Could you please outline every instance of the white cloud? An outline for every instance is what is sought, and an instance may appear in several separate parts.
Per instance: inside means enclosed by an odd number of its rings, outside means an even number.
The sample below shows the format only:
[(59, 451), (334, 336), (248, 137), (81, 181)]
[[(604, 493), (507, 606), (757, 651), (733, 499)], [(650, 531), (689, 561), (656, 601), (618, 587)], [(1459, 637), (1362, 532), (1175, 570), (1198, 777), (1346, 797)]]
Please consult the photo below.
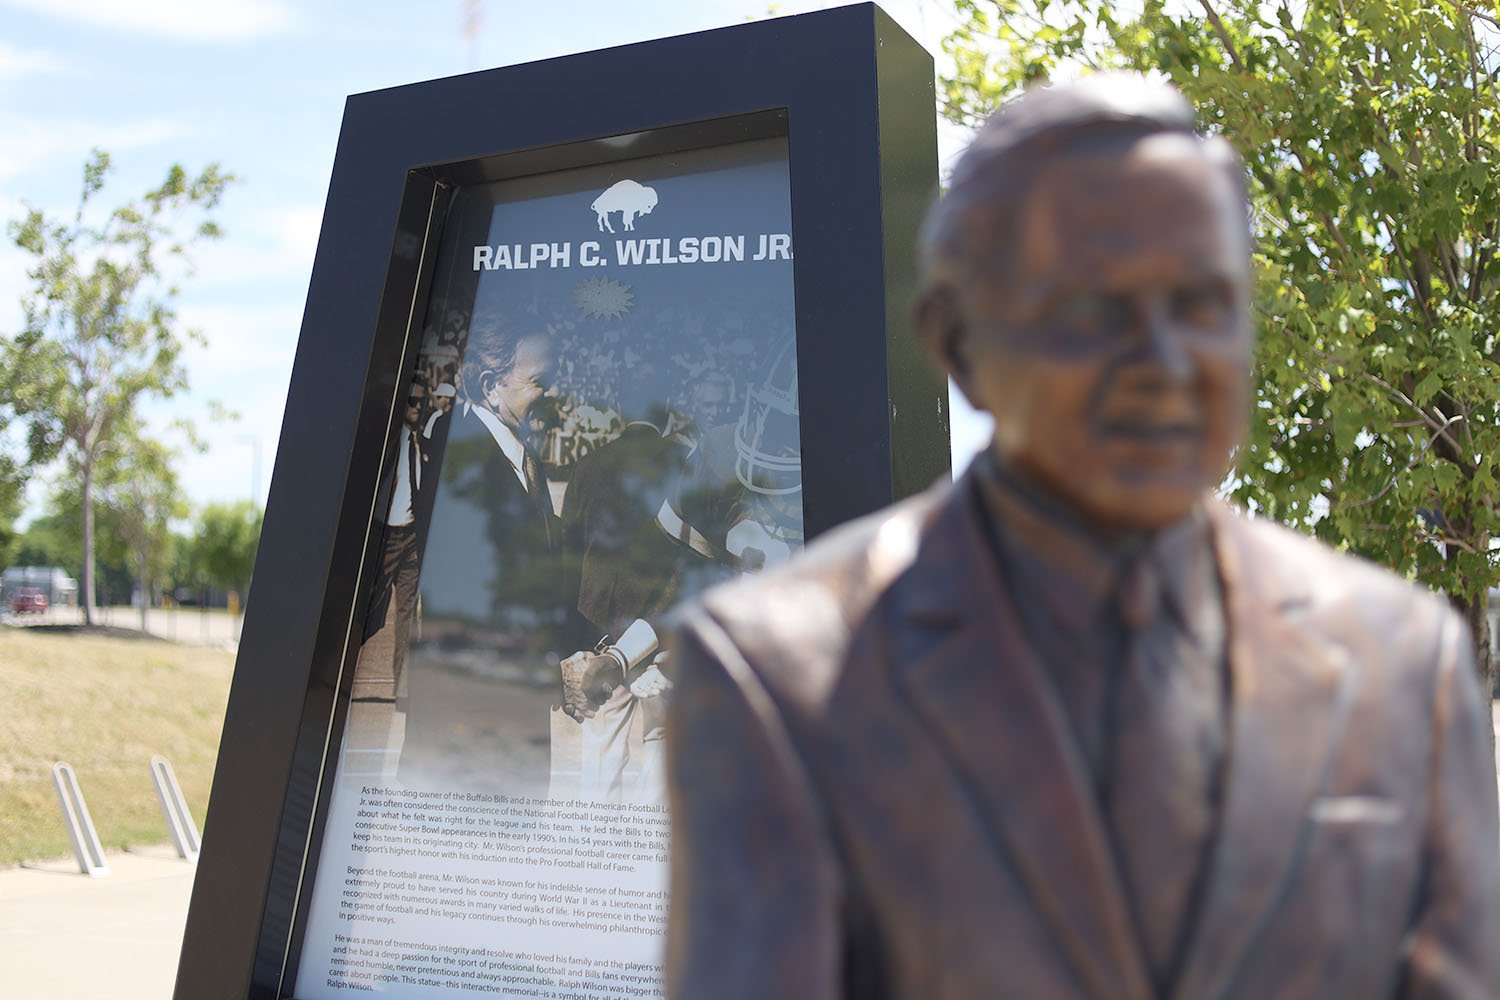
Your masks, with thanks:
[(173, 140), (188, 132), (180, 122), (158, 117), (107, 124), (79, 119), (26, 117), (0, 110), (0, 134), (6, 138), (0, 145), (0, 185), (51, 163), (60, 167), (64, 166), (81, 181), (83, 164), (90, 149), (98, 147), (115, 153)]
[(0, 195), (0, 336), (10, 336), (19, 330), (23, 322), (23, 316), (20, 300), (29, 284), (24, 271), (30, 262), (30, 256), (15, 246), (9, 238), (4, 236), (4, 224), (21, 217), (25, 209), (21, 202)]
[(26, 50), (15, 48), (0, 40), (0, 82), (7, 82), (33, 76), (63, 72), (64, 68), (63, 62), (50, 52), (43, 50)]
[(196, 267), (193, 283), (197, 287), (218, 289), (266, 279), (298, 277), (296, 297), (299, 302), (311, 269), (321, 222), (321, 206), (301, 205), (251, 213), (245, 210), (221, 213), (219, 221), (226, 234), (222, 239), (196, 247), (193, 252)]
[[(235, 305), (230, 306), (184, 305), (178, 310), (180, 323), (203, 334), (206, 344), (190, 348), (185, 359), (193, 372), (195, 393), (200, 387), (200, 377), (221, 382), (236, 395), (250, 398), (260, 394), (263, 387), (250, 384), (265, 375), (283, 384), (289, 376), (302, 316), (302, 301), (263, 306)], [(241, 409), (236, 399), (221, 399), (230, 409)]]
[[(262, 306), (182, 306), (179, 317), (183, 325), (201, 331), (207, 343), (189, 347), (183, 359), (190, 372), (191, 385), (189, 393), (145, 408), (159, 430), (174, 418), (190, 421), (208, 448), (202, 453), (183, 453), (179, 466), (182, 489), (196, 503), (247, 496), (252, 482), (253, 449), (261, 450), (260, 502), (264, 502), (277, 445), (301, 318), (302, 302)], [(220, 404), (240, 418), (230, 422), (207, 420), (210, 401)]]
[(219, 0), (213, 3), (203, 3), (198, 0), (13, 0), (2, 0), (8, 6), (32, 10), (82, 23), (95, 28), (126, 31), (192, 41), (236, 41), (278, 34), (293, 24), (296, 18), (290, 8), (275, 0)]

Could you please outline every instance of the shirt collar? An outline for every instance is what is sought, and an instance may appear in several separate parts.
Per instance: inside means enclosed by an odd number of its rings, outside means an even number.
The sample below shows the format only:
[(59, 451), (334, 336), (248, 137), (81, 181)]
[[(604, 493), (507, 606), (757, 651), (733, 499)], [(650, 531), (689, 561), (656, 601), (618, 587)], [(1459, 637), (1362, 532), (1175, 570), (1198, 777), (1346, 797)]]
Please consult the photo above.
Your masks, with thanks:
[(525, 458), (525, 448), (513, 430), (501, 421), (499, 417), (486, 408), (469, 404), (465, 404), (487, 429), (509, 462), (523, 489), (527, 488), (523, 467)]
[(1220, 599), (1208, 521), (1201, 504), (1179, 521), (1157, 532), (1113, 540), (1102, 537), (1074, 514), (1040, 489), (1001, 467), (987, 451), (975, 460), (981, 500), (996, 529), (997, 555), (1013, 573), (1012, 588), (1027, 587), (1061, 625), (1082, 630), (1110, 609), (1121, 574), (1138, 558), (1148, 559), (1160, 582), (1167, 606), (1182, 629), (1201, 638), (1212, 626)]

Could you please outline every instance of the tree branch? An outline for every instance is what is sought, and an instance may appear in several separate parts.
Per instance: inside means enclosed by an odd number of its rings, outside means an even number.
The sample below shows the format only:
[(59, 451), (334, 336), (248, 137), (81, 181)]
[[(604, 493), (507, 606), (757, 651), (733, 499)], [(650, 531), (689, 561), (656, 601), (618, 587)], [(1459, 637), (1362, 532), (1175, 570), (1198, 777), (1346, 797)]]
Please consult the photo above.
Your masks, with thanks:
[(1493, 15), (1471, 8), (1454, 0), (1446, 0), (1450, 5), (1456, 9), (1470, 16), (1479, 18), (1500, 27), (1500, 20)]
[(1458, 415), (1449, 419), (1438, 410), (1439, 417), (1443, 417), (1441, 422), (1416, 403), (1404, 392), (1377, 376), (1366, 371), (1361, 373), (1362, 377), (1388, 391), (1404, 404), (1414, 410), (1435, 433), (1435, 439), (1442, 439), (1453, 449), (1454, 463), (1470, 474), (1474, 471), (1473, 466), (1460, 458), (1464, 453), (1460, 444), (1448, 431), (1449, 424), (1464, 419)]
[(1411, 288), (1411, 294), (1423, 318), (1429, 326), (1435, 325), (1436, 320), (1430, 309), (1430, 282), (1424, 282), (1423, 275), (1404, 252), (1397, 237), (1398, 230), (1391, 219), (1387, 218), (1384, 221), (1391, 238), (1391, 248), (1405, 273)]
[(1240, 59), (1224, 24), (1208, 0), (1199, 0), (1214, 31), (1223, 45), (1226, 53), (1235, 69), (1242, 74), (1248, 72)]
[(1451, 537), (1441, 534), (1437, 534), (1431, 539), (1445, 545), (1451, 545), (1465, 552), (1476, 555), (1480, 554), (1478, 550), (1470, 543), (1458, 538)]
[(1436, 433), (1431, 436), (1400, 472), (1394, 475), (1380, 491), (1366, 499), (1338, 505), (1334, 510), (1345, 510), (1373, 503), (1378, 500), (1391, 490), (1401, 478), (1418, 464), (1451, 424), (1464, 420), (1461, 416), (1455, 415), (1444, 422)]
[(1485, 286), (1489, 283), (1484, 281), (1485, 273), (1493, 257), (1493, 246), (1497, 236), (1497, 224), (1492, 220), (1483, 230), (1484, 244), (1483, 249), (1476, 248), (1471, 264), (1468, 297), (1471, 304), (1476, 304), (1484, 293)]
[(1465, 291), (1460, 278), (1462, 270), (1456, 245), (1449, 240), (1439, 237), (1437, 243), (1437, 259), (1442, 269), (1445, 280), (1449, 287), (1450, 297), (1457, 298)]
[(1479, 98), (1479, 80), (1482, 73), (1478, 56), (1478, 46), (1472, 19), (1464, 23), (1464, 36), (1469, 57), (1471, 79), (1470, 84), (1471, 95), (1474, 102), (1464, 120), (1466, 132), (1465, 139), (1465, 158), (1470, 162), (1474, 162), (1478, 159), (1477, 140), (1480, 133)]
[[(1359, 377), (1379, 387), (1414, 412), (1424, 425), (1433, 430), (1435, 439), (1443, 439), (1452, 449), (1454, 463), (1471, 475), (1475, 467), (1461, 459), (1465, 453), (1462, 447), (1449, 431), (1450, 424), (1464, 420), (1460, 414), (1451, 419), (1439, 412), (1440, 419), (1435, 417), (1425, 408), (1415, 403), (1409, 395), (1385, 380), (1367, 371), (1359, 371)], [(1291, 339), (1296, 341), (1308, 352), (1331, 364), (1350, 371), (1356, 370), (1357, 366), (1352, 365), (1316, 346), (1291, 328), (1283, 325), (1282, 332)], [(1342, 381), (1343, 377), (1329, 371), (1325, 368), (1316, 369), (1332, 381)], [(1257, 311), (1264, 315), (1264, 311), (1257, 306)]]

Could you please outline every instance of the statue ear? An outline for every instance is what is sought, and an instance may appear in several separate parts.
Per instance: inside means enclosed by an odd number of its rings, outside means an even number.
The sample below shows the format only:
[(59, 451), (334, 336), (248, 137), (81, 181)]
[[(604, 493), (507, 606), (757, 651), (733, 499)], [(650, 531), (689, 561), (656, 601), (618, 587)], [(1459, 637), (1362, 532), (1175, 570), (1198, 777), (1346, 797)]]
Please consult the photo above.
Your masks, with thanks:
[(917, 333), (934, 365), (953, 379), (967, 397), (971, 398), (968, 387), (970, 368), (964, 349), (966, 328), (955, 292), (949, 285), (938, 285), (929, 289), (918, 304), (915, 317)]

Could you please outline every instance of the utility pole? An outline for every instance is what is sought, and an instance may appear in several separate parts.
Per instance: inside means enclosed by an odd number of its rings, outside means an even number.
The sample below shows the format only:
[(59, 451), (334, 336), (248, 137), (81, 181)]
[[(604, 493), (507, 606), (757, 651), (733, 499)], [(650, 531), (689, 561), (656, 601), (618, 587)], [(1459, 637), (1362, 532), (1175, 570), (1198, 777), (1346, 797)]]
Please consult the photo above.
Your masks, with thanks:
[(258, 435), (250, 434), (241, 434), (238, 439), (241, 443), (250, 443), (252, 451), (251, 472), (251, 492), (250, 499), (258, 508), (261, 503), (260, 492), (261, 470), (261, 443)]
[(461, 36), (469, 42), (469, 69), (473, 71), (479, 69), (478, 41), (483, 19), (483, 0), (462, 0), (463, 15), (462, 19)]

